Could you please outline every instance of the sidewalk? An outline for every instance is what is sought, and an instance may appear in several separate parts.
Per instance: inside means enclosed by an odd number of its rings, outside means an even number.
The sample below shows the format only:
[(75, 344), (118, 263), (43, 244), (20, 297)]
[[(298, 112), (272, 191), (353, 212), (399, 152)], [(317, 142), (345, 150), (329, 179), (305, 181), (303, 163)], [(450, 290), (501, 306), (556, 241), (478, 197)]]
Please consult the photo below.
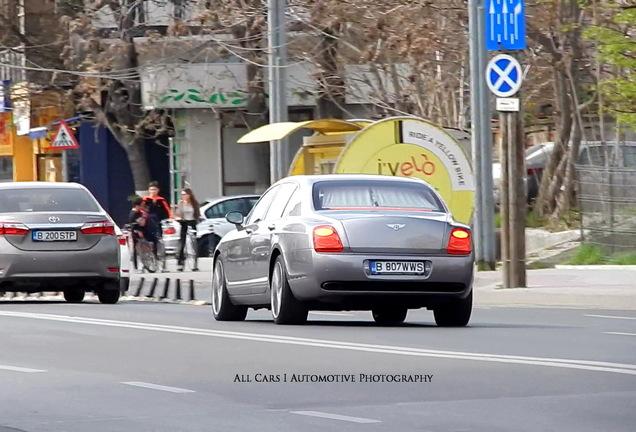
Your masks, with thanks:
[[(636, 310), (636, 270), (592, 269), (542, 269), (540, 270), (527, 270), (528, 288), (501, 289), (502, 271), (484, 272), (477, 272), (474, 280), (475, 302), (476, 306), (518, 306), (614, 309)], [(168, 273), (133, 273), (127, 297), (132, 300), (147, 297), (150, 293), (152, 284), (157, 280), (152, 298), (159, 299), (165, 295), (166, 301), (176, 299), (176, 280), (179, 280), (182, 300), (191, 300), (189, 296), (190, 284), (194, 286), (194, 304), (209, 304), (211, 296), (212, 258), (201, 258), (199, 262), (200, 272), (176, 272), (176, 263), (174, 259), (168, 259)], [(136, 296), (141, 278), (145, 279), (139, 296)], [(164, 291), (169, 278), (167, 293)]]
[(527, 288), (517, 288), (505, 289), (501, 288), (503, 275), (501, 271), (487, 272), (480, 272), (476, 274), (474, 287), (476, 304), (484, 306), (534, 306), (636, 310), (636, 270), (594, 269), (542, 269), (542, 270), (527, 270)]

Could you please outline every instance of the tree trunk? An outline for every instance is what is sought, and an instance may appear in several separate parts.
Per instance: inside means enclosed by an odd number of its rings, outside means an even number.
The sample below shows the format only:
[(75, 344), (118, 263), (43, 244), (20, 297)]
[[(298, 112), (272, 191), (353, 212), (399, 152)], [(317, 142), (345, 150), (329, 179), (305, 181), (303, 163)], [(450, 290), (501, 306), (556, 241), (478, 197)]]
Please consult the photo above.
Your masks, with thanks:
[(144, 145), (145, 145), (144, 141), (142, 137), (135, 137), (130, 144), (121, 143), (126, 151), (130, 165), (131, 171), (133, 174), (134, 183), (136, 191), (145, 190), (150, 182), (150, 174)]
[(543, 172), (536, 208), (541, 216), (547, 216), (554, 219), (564, 215), (576, 205), (574, 194), (574, 183), (575, 177), (574, 162), (577, 158), (583, 131), (583, 127), (578, 96), (582, 88), (580, 81), (580, 63), (584, 58), (581, 29), (579, 25), (581, 10), (578, 0), (562, 0), (560, 4), (561, 25), (570, 24), (571, 28), (564, 31), (558, 43), (554, 40), (532, 29), (530, 35), (545, 47), (551, 53), (554, 71), (554, 89), (557, 115), (556, 128), (557, 136), (553, 152)]
[(345, 85), (344, 80), (339, 72), (338, 65), (338, 44), (339, 30), (334, 26), (323, 29), (319, 49), (322, 54), (318, 60), (321, 71), (318, 77), (318, 82), (320, 89), (317, 105), (317, 112), (316, 114), (318, 118), (333, 118), (342, 119), (344, 116), (343, 108), (345, 104)]
[(564, 161), (567, 156), (567, 151), (572, 131), (573, 121), (573, 115), (567, 78), (561, 69), (557, 66), (554, 71), (554, 91), (556, 103), (557, 118), (556, 125), (556, 138), (553, 151), (543, 171), (536, 207), (541, 216), (551, 216), (554, 212), (556, 205), (557, 194), (562, 184), (563, 178), (565, 174), (565, 165)]

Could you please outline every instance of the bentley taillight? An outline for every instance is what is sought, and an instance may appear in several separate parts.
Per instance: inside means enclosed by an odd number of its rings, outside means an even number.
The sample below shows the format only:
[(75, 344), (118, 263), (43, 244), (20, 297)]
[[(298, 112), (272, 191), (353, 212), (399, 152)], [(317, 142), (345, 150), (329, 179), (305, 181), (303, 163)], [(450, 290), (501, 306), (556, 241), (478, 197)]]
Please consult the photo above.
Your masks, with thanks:
[(339, 236), (335, 229), (330, 226), (320, 226), (313, 229), (313, 235), (314, 250), (318, 252), (343, 252), (343, 245)]
[(470, 233), (468, 230), (461, 228), (454, 228), (451, 233), (447, 249), (447, 254), (458, 255), (469, 255), (471, 252), (471, 240)]

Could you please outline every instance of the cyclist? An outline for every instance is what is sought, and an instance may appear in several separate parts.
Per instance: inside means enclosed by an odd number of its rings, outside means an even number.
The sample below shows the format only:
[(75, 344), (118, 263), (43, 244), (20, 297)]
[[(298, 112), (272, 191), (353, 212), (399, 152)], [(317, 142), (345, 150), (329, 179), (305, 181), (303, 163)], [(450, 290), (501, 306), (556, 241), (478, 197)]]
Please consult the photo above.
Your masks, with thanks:
[[(196, 231), (196, 227), (201, 217), (199, 205), (191, 189), (186, 187), (181, 193), (181, 199), (177, 205), (175, 211), (175, 219), (181, 224), (180, 234), (180, 238), (177, 257), (178, 257), (178, 271), (183, 271), (185, 258), (185, 249), (187, 238), (188, 230), (191, 226)], [(198, 269), (194, 267), (193, 271), (197, 271)]]
[(172, 214), (169, 206), (165, 198), (159, 196), (159, 190), (158, 182), (154, 181), (149, 184), (148, 195), (142, 199), (156, 229), (156, 236), (160, 238), (164, 235), (161, 228), (161, 221), (168, 219), (172, 219)]
[(158, 239), (156, 234), (157, 228), (142, 198), (136, 198), (129, 216), (129, 221), (131, 225), (133, 234), (134, 256), (135, 268), (137, 264), (136, 247), (139, 238), (143, 238), (152, 243), (153, 245), (153, 251), (156, 257)]

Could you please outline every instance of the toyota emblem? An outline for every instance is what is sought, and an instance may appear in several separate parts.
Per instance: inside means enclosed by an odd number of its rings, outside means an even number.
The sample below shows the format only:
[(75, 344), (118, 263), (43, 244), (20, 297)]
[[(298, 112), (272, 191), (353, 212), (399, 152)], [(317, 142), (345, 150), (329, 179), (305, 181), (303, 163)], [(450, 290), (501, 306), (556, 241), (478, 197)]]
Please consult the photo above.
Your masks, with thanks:
[(55, 223), (60, 221), (59, 217), (55, 216), (50, 216), (48, 219), (51, 223)]

